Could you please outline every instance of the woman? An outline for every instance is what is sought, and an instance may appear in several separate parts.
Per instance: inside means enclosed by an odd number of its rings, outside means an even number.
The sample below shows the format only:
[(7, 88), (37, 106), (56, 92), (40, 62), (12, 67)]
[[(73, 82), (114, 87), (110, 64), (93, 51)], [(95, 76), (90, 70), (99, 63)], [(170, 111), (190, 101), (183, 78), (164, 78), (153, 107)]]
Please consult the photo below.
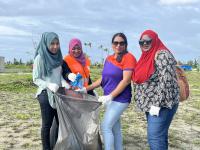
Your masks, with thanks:
[(136, 85), (136, 93), (135, 98), (137, 106), (140, 110), (146, 113), (148, 127), (147, 128), (148, 137), (148, 141), (151, 150), (168, 150), (168, 130), (174, 115), (177, 111), (179, 100), (179, 89), (177, 81), (176, 73), (175, 69), (176, 61), (172, 54), (161, 41), (158, 36), (154, 31), (150, 30), (145, 30), (142, 34), (139, 41), (140, 47), (142, 51), (142, 54), (136, 66), (134, 74), (133, 79)]
[[(69, 50), (68, 55), (65, 56), (64, 59), (62, 67), (63, 68), (63, 72), (62, 74), (64, 79), (69, 83), (71, 82), (69, 79), (70, 77), (75, 79), (78, 73), (79, 74), (82, 76), (83, 86), (84, 87), (86, 87), (93, 82), (91, 82), (90, 73), (90, 61), (88, 57), (83, 53), (81, 41), (79, 39), (75, 38), (73, 40), (72, 38), (69, 44)], [(92, 90), (87, 92), (89, 93), (87, 94), (94, 95), (94, 93)], [(82, 88), (81, 86), (80, 88)]]
[(104, 96), (99, 97), (98, 101), (102, 102), (106, 109), (103, 120), (101, 126), (102, 131), (104, 139), (104, 144), (105, 150), (115, 149), (116, 150), (121, 150), (123, 149), (120, 119), (121, 115), (128, 106), (131, 100), (132, 95), (131, 94), (131, 78), (134, 67), (136, 63), (136, 59), (132, 54), (127, 51), (127, 47), (128, 45), (126, 36), (122, 33), (116, 33), (112, 39), (112, 47), (114, 54), (107, 57), (104, 65), (102, 73), (102, 77), (92, 84), (86, 88), (87, 91), (98, 87), (101, 85), (104, 92)]
[(58, 124), (58, 119), (56, 110), (53, 98), (53, 93), (57, 91), (60, 86), (69, 87), (63, 78), (61, 73), (62, 71), (61, 65), (62, 63), (62, 55), (61, 53), (59, 39), (57, 34), (52, 32), (46, 32), (42, 34), (41, 40), (37, 48), (34, 61), (33, 70), (33, 81), (38, 87), (38, 89), (36, 95), (38, 100), (40, 104), (42, 120), (41, 136), (42, 142), (43, 150), (49, 150), (51, 149), (50, 144), (50, 129), (52, 125), (53, 118), (55, 117)]

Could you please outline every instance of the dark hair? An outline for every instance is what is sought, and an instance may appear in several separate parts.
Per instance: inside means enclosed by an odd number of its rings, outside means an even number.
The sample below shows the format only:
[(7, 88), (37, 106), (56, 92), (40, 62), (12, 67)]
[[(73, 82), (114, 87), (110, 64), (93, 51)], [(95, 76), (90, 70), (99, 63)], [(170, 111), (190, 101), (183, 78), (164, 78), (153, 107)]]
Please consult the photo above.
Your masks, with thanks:
[(123, 39), (125, 43), (125, 50), (127, 50), (127, 48), (128, 44), (127, 39), (125, 35), (126, 34), (119, 32), (121, 33), (117, 33), (113, 35), (112, 40), (112, 44), (114, 41), (115, 37), (119, 36), (119, 37), (123, 38)]
[(112, 40), (112, 44), (114, 41), (115, 37), (119, 36), (119, 37), (123, 38), (123, 39), (125, 43), (125, 49), (121, 54), (117, 55), (116, 61), (119, 62), (123, 61), (122, 60), (122, 58), (127, 52), (128, 54), (127, 48), (128, 44), (127, 39), (124, 33), (116, 33), (115, 35), (114, 33)]

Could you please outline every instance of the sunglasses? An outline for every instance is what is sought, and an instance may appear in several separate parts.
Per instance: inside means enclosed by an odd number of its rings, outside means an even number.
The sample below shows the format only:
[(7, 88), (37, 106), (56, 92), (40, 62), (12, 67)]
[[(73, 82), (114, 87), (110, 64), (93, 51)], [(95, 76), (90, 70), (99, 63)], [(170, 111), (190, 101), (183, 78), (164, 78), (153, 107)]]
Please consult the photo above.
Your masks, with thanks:
[(116, 46), (119, 44), (120, 46), (124, 46), (126, 44), (123, 40), (122, 42), (114, 41), (112, 44)]
[(152, 40), (153, 39), (148, 39), (150, 40), (139, 40), (139, 45), (143, 46), (144, 44), (149, 45), (151, 44)]

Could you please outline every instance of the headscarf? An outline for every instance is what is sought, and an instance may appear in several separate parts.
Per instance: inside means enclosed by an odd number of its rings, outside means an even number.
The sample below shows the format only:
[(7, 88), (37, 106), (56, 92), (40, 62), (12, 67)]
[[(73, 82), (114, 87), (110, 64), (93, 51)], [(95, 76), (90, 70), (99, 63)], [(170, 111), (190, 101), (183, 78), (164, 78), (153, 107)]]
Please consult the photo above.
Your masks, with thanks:
[(60, 48), (58, 50), (56, 54), (52, 54), (49, 50), (49, 48), (51, 44), (51, 42), (55, 39), (59, 40), (59, 38), (57, 34), (53, 32), (46, 32), (44, 33), (43, 33), (39, 44), (36, 50), (35, 57), (39, 54), (40, 55), (43, 62), (43, 66), (42, 64), (41, 68), (44, 74), (44, 76), (50, 76), (52, 72), (52, 68), (53, 69), (61, 65), (62, 63), (62, 54)]
[[(73, 57), (83, 66), (87, 65), (86, 64), (86, 58), (82, 50), (82, 44), (80, 40), (76, 38), (72, 39), (71, 40), (69, 43), (69, 55)], [(77, 45), (81, 48), (81, 52), (80, 56), (76, 57), (74, 57), (72, 50), (73, 49), (75, 45)]]
[(147, 51), (143, 51), (142, 49), (142, 54), (136, 66), (133, 76), (133, 80), (138, 84), (145, 83), (143, 82), (147, 81), (154, 72), (155, 70), (154, 63), (155, 65), (155, 55), (157, 51), (162, 50), (169, 50), (166, 47), (159, 38), (156, 32), (155, 32), (151, 30), (145, 30), (140, 37), (140, 39), (141, 39), (143, 35), (147, 35), (152, 39), (151, 48)]

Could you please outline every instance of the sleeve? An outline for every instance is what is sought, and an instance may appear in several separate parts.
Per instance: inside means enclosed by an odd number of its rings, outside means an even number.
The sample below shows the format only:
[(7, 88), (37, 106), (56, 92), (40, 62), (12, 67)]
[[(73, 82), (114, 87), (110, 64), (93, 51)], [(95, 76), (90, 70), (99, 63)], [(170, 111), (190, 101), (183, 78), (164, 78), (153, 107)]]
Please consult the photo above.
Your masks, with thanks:
[[(95, 96), (94, 92), (95, 91), (91, 90), (87, 92), (89, 93), (87, 94)], [(92, 81), (89, 75), (89, 85), (92, 84)]]
[(123, 70), (132, 70), (133, 71), (136, 65), (136, 60), (134, 56), (132, 54), (128, 53), (128, 54), (124, 56), (124, 59)]
[(43, 88), (41, 89), (45, 89), (47, 87), (47, 83), (46, 81), (42, 79), (42, 71), (41, 67), (43, 64), (42, 65), (43, 61), (42, 63), (41, 59), (39, 55), (35, 58), (33, 66), (33, 83), (37, 85), (37, 86)]
[(154, 103), (153, 105), (158, 106), (160, 106), (163, 101), (165, 101), (165, 98), (167, 94), (168, 96), (168, 91), (169, 87), (168, 87), (173, 79), (173, 77), (175, 73), (175, 69), (176, 61), (172, 54), (168, 51), (162, 51), (160, 52), (159, 52), (156, 59), (155, 60), (155, 66), (158, 73), (158, 91), (157, 99)]
[(68, 82), (70, 82), (68, 78), (68, 74), (72, 72), (71, 71), (69, 67), (65, 61), (63, 59), (62, 70), (62, 75), (64, 79)]

